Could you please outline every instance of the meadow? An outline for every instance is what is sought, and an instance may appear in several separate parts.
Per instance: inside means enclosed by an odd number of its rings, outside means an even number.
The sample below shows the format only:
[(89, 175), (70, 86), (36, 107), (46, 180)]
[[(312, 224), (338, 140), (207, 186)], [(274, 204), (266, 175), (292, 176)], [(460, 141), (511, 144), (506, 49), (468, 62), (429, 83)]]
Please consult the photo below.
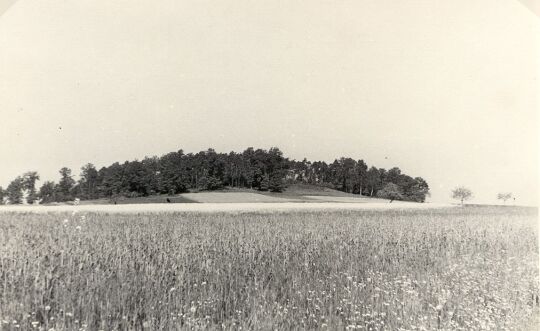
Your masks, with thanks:
[(378, 330), (524, 330), (537, 310), (539, 289), (537, 209), (506, 207), (464, 207), (466, 208), (326, 211), (226, 212), (206, 213), (190, 212), (134, 213), (79, 212), (67, 213), (0, 212), (0, 330), (166, 330), (195, 329), (274, 330), (279, 329)]

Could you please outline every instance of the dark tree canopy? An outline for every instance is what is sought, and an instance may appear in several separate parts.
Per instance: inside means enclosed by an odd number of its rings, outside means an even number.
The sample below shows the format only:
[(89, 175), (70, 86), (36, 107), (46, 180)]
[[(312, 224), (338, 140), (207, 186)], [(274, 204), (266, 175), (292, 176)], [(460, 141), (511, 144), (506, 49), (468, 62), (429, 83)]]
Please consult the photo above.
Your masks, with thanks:
[(78, 183), (80, 191), (81, 198), (88, 199), (94, 199), (98, 197), (98, 183), (99, 185), (98, 178), (98, 172), (95, 167), (92, 163), (88, 163), (81, 168), (80, 178)]
[(4, 189), (0, 186), (0, 205), (4, 204), (5, 196), (6, 198), (6, 193)]
[(41, 199), (41, 203), (48, 203), (56, 201), (56, 190), (55, 183), (51, 181), (47, 181), (42, 184), (42, 185), (39, 190), (39, 196)]
[(270, 187), (270, 181), (268, 175), (263, 175), (261, 180), (260, 181), (259, 186), (259, 190), (262, 191), (268, 191)]
[(272, 192), (280, 193), (284, 191), (285, 187), (283, 181), (283, 176), (279, 173), (275, 173), (270, 179), (268, 185), (269, 190)]
[(23, 199), (24, 197), (23, 193), (24, 185), (24, 180), (23, 178), (19, 176), (10, 183), (6, 189), (6, 194), (8, 198), (9, 203), (12, 204), (19, 204), (23, 203)]
[(404, 195), (401, 188), (396, 184), (392, 183), (387, 183), (382, 190), (378, 191), (377, 196), (381, 198), (388, 199), (389, 199), (391, 203), (392, 201), (397, 200), (402, 200), (404, 199)]
[[(91, 162), (81, 166), (79, 179), (75, 182), (70, 168), (64, 167), (59, 171), (60, 177), (58, 183), (44, 182), (37, 194), (34, 186), (40, 176), (35, 172), (28, 172), (18, 181), (14, 181), (6, 191), (10, 201), (22, 201), (23, 193), (19, 199), (16, 192), (25, 190), (32, 200), (39, 197), (42, 203), (69, 201), (76, 198), (87, 199), (148, 196), (158, 194), (167, 194), (172, 195), (185, 192), (204, 190), (218, 190), (227, 187), (250, 189), (275, 192), (283, 192), (290, 184), (308, 184), (326, 187), (349, 193), (373, 197), (385, 195), (390, 199), (424, 202), (429, 192), (429, 187), (426, 181), (420, 177), (412, 177), (405, 174), (397, 167), (388, 170), (368, 165), (364, 160), (342, 157), (331, 162), (302, 160), (298, 161), (286, 158), (278, 147), (273, 147), (268, 150), (250, 147), (241, 152), (219, 153), (212, 149), (195, 153), (185, 153), (182, 149), (159, 156), (146, 157), (141, 160), (118, 162), (97, 169)], [(390, 194), (397, 190), (400, 194)]]
[(72, 190), (73, 190), (75, 183), (74, 179), (72, 177), (71, 170), (66, 167), (62, 167), (59, 172), (61, 177), (57, 189), (56, 196), (59, 201), (66, 201), (73, 200)]
[(31, 171), (26, 173), (23, 175), (23, 189), (27, 191), (27, 195), (26, 199), (27, 203), (31, 204), (35, 202), (38, 198), (36, 188), (36, 181), (40, 179), (39, 174), (35, 171)]

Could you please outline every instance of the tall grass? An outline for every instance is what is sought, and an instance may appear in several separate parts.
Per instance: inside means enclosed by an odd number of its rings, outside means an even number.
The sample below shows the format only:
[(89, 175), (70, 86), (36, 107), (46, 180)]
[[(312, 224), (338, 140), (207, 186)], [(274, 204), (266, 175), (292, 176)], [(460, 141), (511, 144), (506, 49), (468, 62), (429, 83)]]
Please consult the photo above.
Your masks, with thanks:
[(80, 330), (256, 329), (469, 330), (521, 330), (538, 303), (538, 237), (536, 210), (512, 208), (456, 208), (438, 210), (265, 213), (219, 213), (105, 214), (101, 213), (65, 214), (0, 213), (0, 325), (2, 330)]

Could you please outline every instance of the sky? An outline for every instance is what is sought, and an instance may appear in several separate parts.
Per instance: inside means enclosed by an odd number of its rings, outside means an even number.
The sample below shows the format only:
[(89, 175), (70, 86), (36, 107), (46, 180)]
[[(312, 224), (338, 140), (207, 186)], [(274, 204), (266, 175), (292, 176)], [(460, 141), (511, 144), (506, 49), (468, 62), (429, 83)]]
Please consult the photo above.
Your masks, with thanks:
[(498, 192), (513, 192), (518, 204), (537, 205), (539, 197), (538, 130), (540, 55), (540, 21), (529, 0), (388, 1), (356, 1), (281, 1), (72, 0), (10, 1), (0, 7), (0, 76), (0, 185), (6, 187), (13, 178), (29, 170), (37, 170), (43, 180), (58, 180), (60, 167), (69, 166), (76, 175), (83, 164), (93, 162), (97, 167), (183, 149), (192, 153), (212, 147), (219, 152), (240, 151), (250, 146), (267, 149), (277, 145), (288, 158), (329, 161), (342, 156), (365, 160), (371, 166), (390, 168), (396, 166), (409, 175), (424, 177), (431, 187), (431, 202), (449, 202), (451, 189), (461, 184), (473, 190), (476, 203), (494, 203)]

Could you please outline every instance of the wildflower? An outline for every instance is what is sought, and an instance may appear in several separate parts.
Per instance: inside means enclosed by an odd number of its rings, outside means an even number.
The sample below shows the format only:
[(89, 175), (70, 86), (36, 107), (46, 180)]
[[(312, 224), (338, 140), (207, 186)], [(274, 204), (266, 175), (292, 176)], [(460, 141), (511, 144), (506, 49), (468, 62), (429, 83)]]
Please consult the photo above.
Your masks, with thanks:
[(197, 309), (197, 307), (196, 306), (192, 306), (190, 309), (191, 313), (195, 313)]
[(48, 311), (52, 308), (48, 305), (46, 307), (45, 305), (45, 310)]

